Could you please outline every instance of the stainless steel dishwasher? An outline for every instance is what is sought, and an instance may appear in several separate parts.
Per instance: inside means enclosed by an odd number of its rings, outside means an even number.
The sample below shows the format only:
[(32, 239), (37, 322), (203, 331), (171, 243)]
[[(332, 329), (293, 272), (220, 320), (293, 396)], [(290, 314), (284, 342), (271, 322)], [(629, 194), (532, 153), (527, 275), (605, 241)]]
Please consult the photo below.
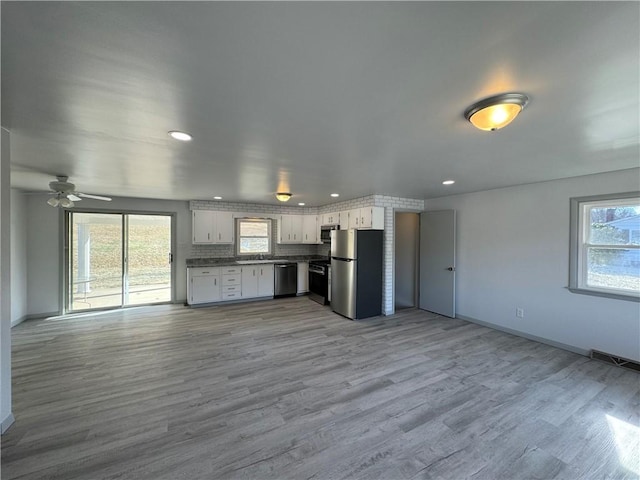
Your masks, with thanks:
[(274, 266), (274, 282), (275, 280), (274, 289), (274, 297), (291, 296), (295, 296), (297, 293), (297, 263), (276, 263)]

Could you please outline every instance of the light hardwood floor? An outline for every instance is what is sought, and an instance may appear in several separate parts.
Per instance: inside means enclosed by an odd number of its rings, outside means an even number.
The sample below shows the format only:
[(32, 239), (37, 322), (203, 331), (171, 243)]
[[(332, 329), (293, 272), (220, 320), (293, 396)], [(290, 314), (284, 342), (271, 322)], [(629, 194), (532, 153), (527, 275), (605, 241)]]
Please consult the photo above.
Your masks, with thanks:
[(334, 479), (349, 478), (412, 479), (639, 478), (639, 433), (640, 375), (578, 355), (459, 320), (444, 318), (418, 310), (405, 310), (395, 316), (352, 322), (303, 297), (196, 309), (174, 306), (151, 307), (83, 317), (26, 322), (13, 329), (14, 426), (2, 438), (2, 479)]

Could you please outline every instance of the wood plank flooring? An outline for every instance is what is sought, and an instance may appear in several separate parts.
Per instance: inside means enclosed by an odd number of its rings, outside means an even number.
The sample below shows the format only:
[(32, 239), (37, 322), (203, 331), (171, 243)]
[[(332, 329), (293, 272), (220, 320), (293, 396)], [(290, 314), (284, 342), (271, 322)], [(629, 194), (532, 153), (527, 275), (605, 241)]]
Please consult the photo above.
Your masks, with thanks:
[(418, 310), (405, 310), (394, 316), (352, 322), (303, 297), (194, 309), (177, 306), (151, 307), (77, 317), (26, 322), (13, 329), (13, 383), (15, 424), (2, 438), (2, 479), (463, 479), (537, 479), (638, 478), (640, 474), (640, 375), (548, 346), (455, 319), (444, 318)]

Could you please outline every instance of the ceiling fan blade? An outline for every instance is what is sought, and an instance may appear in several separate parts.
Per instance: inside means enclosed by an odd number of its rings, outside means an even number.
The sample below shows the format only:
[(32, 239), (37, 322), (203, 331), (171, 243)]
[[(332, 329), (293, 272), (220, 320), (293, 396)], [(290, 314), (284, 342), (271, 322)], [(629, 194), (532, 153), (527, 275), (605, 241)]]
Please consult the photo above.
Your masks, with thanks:
[(81, 201), (82, 199), (74, 194), (70, 193), (71, 194), (67, 194), (67, 198), (72, 201), (74, 202)]
[(95, 195), (80, 193), (76, 194), (80, 197), (93, 199), (105, 201), (111, 201), (112, 199), (108, 197)]

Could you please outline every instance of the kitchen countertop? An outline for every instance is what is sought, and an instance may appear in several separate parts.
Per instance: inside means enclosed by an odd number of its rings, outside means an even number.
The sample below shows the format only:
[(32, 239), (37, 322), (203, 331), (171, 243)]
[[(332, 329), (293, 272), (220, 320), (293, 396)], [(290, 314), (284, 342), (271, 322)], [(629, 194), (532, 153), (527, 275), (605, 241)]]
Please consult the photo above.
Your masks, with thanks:
[[(186, 264), (187, 268), (192, 267), (204, 267), (227, 266), (234, 266), (241, 265), (236, 262), (240, 260), (246, 265), (248, 261), (255, 260), (259, 263), (261, 259), (256, 258), (252, 259), (244, 257), (231, 257), (227, 258), (190, 258), (186, 259)], [(273, 263), (289, 263), (305, 262), (310, 260), (327, 259), (327, 256), (311, 255), (300, 255), (296, 256), (274, 257), (265, 258), (264, 260), (273, 260)]]

